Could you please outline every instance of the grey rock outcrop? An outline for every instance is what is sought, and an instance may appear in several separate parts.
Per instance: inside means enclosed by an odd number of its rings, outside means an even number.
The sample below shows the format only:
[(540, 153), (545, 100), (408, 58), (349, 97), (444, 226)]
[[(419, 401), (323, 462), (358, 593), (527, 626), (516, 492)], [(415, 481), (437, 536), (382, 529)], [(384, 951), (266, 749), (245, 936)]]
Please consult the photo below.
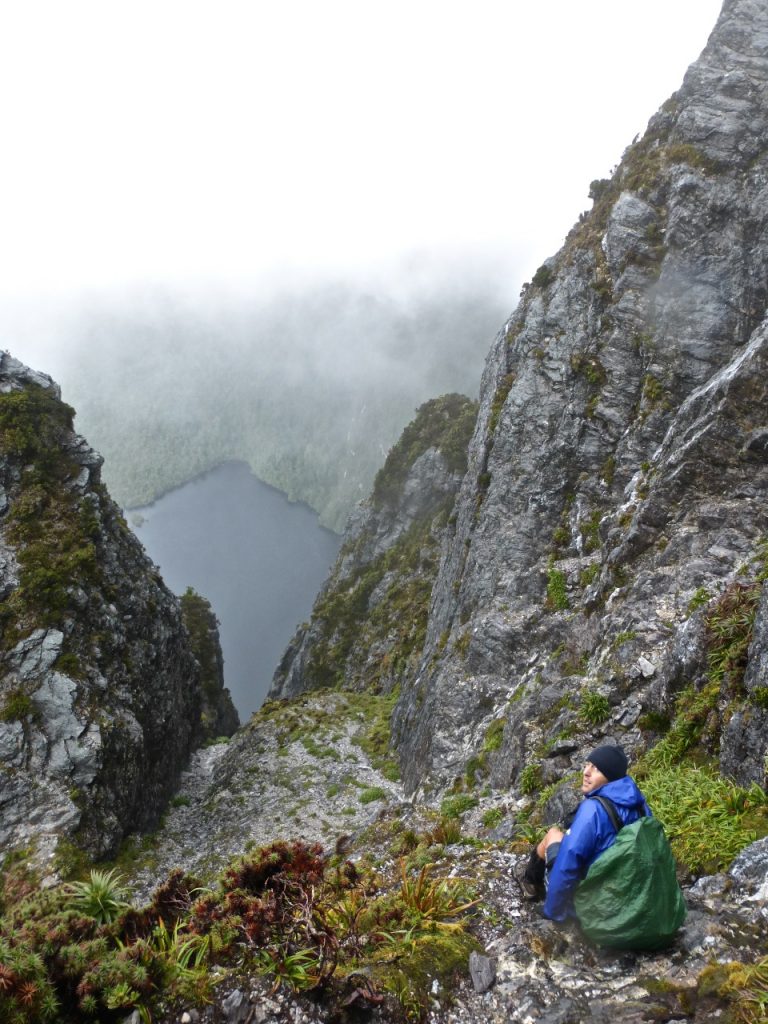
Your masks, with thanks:
[(417, 662), (422, 650), (428, 600), (437, 569), (439, 548), (466, 463), (465, 451), (476, 413), (476, 405), (462, 395), (447, 395), (424, 404), (392, 451), (375, 481), (373, 496), (352, 511), (338, 559), (316, 601), (310, 621), (299, 628), (274, 675), (269, 697), (291, 697), (310, 689), (340, 684), (349, 689), (387, 691)]
[(208, 738), (230, 737), (239, 727), (239, 717), (228, 689), (224, 687), (224, 662), (220, 642), (217, 617), (207, 599), (189, 587), (181, 599), (181, 607), (183, 623), (189, 633), (192, 649), (200, 667), (202, 694), (201, 720), (204, 736)]
[[(768, 467), (763, 441), (768, 423), (768, 324), (766, 317), (768, 266), (768, 10), (752, 0), (729, 0), (702, 56), (599, 192), (592, 210), (573, 228), (560, 252), (541, 268), (494, 344), (483, 376), (480, 409), (466, 473), (455, 507), (456, 529), (446, 535), (419, 672), (405, 679), (394, 723), (405, 779), (412, 791), (425, 782), (449, 784), (481, 746), (489, 724), (501, 714), (506, 720), (503, 745), (490, 761), (493, 784), (510, 786), (533, 761), (555, 781), (574, 769), (596, 739), (612, 737), (637, 754), (653, 739), (641, 728), (649, 713), (669, 714), (683, 686), (703, 686), (707, 670), (707, 615), (730, 588), (755, 588), (765, 567)], [(763, 692), (753, 690), (766, 651), (761, 617), (749, 653), (746, 679), (722, 724), (722, 766), (740, 780), (764, 781), (768, 736)], [(610, 709), (600, 724), (585, 723), (584, 700), (596, 693)], [(558, 737), (569, 734), (572, 751), (555, 753)], [(709, 606), (693, 614), (700, 599)]]
[(178, 599), (169, 592), (100, 482), (101, 459), (72, 428), (73, 411), (60, 400), (59, 388), (50, 380), (3, 353), (0, 357), (0, 484), (3, 496), (0, 524), (0, 590), (3, 596), (0, 648), (0, 844), (4, 849), (27, 848), (40, 860), (50, 855), (63, 837), (72, 840), (93, 857), (111, 853), (128, 831), (154, 826), (192, 749), (203, 736), (200, 670), (182, 622)]

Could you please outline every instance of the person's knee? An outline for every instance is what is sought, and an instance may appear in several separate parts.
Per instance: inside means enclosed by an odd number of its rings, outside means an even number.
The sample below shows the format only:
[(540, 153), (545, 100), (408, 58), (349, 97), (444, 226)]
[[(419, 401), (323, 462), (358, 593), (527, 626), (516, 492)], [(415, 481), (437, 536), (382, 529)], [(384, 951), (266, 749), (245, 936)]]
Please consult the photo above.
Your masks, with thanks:
[(546, 853), (547, 848), (552, 844), (561, 842), (564, 834), (559, 828), (551, 827), (537, 846), (537, 852), (542, 859), (547, 860)]

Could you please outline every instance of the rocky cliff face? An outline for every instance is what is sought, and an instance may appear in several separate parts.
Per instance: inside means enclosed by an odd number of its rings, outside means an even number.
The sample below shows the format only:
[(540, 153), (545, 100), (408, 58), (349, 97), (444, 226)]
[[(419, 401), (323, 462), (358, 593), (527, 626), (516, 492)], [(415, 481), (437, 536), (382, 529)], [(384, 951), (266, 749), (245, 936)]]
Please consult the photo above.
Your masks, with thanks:
[(370, 499), (360, 504), (351, 516), (339, 557), (315, 604), (310, 621), (299, 628), (275, 673), (269, 697), (291, 697), (310, 689), (338, 685), (350, 689), (389, 693), (405, 673), (415, 670), (423, 647), (430, 594), (437, 572), (439, 549), (466, 463), (466, 450), (478, 407), (464, 396), (452, 394), (424, 403), (391, 452), (377, 476)]
[[(593, 209), (570, 232), (561, 251), (538, 270), (491, 349), (482, 382), (480, 409), (461, 488), (449, 514), (435, 453), (421, 452), (384, 504), (375, 496), (352, 520), (338, 562), (308, 625), (293, 642), (276, 676), (272, 694), (285, 696), (330, 683), (359, 688), (402, 685), (392, 728), (408, 789), (464, 785), (467, 775), (475, 781), (478, 758), (488, 782), (497, 787), (537, 784), (543, 790), (567, 779), (598, 739), (613, 738), (638, 758), (670, 732), (676, 759), (694, 749), (742, 785), (764, 784), (768, 746), (768, 693), (764, 680), (768, 458), (767, 347), (768, 211), (768, 11), (753, 0), (728, 0), (705, 51), (639, 140), (630, 146), (610, 180), (592, 182)], [(420, 571), (410, 602), (383, 616), (381, 601), (413, 517), (411, 505), (442, 494), (442, 517), (429, 542), (442, 544), (439, 571)], [(404, 622), (420, 621), (404, 658), (391, 658)]]
[[(227, 889), (231, 924), (207, 947), (212, 995), (204, 1003), (191, 986), (152, 1009), (153, 1019), (314, 1024), (332, 1019), (427, 1020), (433, 1024), (622, 1022), (764, 1018), (768, 901), (768, 805), (764, 788), (768, 745), (768, 338), (765, 212), (768, 208), (768, 8), (751, 0), (728, 0), (704, 55), (607, 182), (593, 182), (594, 207), (534, 278), (488, 356), (475, 432), (475, 407), (457, 395), (427, 403), (391, 453), (369, 499), (351, 521), (338, 564), (274, 677), (273, 697), (232, 741), (195, 756), (164, 826), (128, 860), (134, 892), (145, 895), (177, 865), (212, 885), (201, 905), (215, 905), (217, 870), (251, 845), (300, 836), (334, 846), (334, 898), (317, 917), (286, 881), (292, 901), (283, 931), (263, 930), (258, 914), (276, 904)], [(76, 436), (50, 382), (4, 359), (1, 399), (35, 412), (34, 432), (0, 412), (3, 463), (0, 532), (5, 600), (0, 748), (5, 756), (2, 825), (11, 840), (77, 826), (96, 852), (115, 840), (124, 816), (140, 829), (152, 812), (138, 806), (137, 787), (157, 805), (195, 736), (187, 722), (201, 710), (189, 652), (178, 636), (178, 606), (151, 572), (98, 484), (98, 460)], [(596, 950), (577, 931), (542, 919), (516, 883), (535, 837), (576, 799), (572, 777), (593, 745), (612, 739), (629, 749), (655, 812), (669, 832), (690, 913), (670, 949), (652, 954)], [(446, 890), (442, 878), (467, 880), (477, 897), (441, 925), (433, 915)], [(368, 897), (403, 898), (407, 890), (428, 919), (371, 916)], [(208, 611), (187, 594), (187, 614), (203, 666), (213, 625)], [(305, 977), (311, 999), (288, 991), (302, 964), (323, 965), (333, 949), (333, 983)], [(442, 939), (465, 927), (475, 951), (460, 950), (449, 962)], [(113, 985), (106, 1005), (139, 1008), (144, 997)], [(179, 874), (160, 890), (153, 911), (166, 917)], [(390, 757), (388, 723), (394, 701), (393, 730), (402, 776)], [(14, 978), (20, 1002), (35, 997)], [(242, 864), (226, 873), (247, 885)], [(200, 890), (190, 879), (187, 912)], [(382, 965), (398, 973), (384, 988)]]
[[(404, 679), (394, 730), (408, 787), (454, 783), (480, 749), (490, 724), (504, 721), (503, 742), (490, 759), (489, 776), (497, 787), (518, 784), (526, 768), (548, 784), (567, 777), (597, 740), (609, 736), (639, 755), (697, 701), (704, 721), (695, 739), (741, 782), (765, 782), (768, 736), (765, 685), (757, 682), (764, 661), (765, 539), (768, 528), (768, 324), (765, 319), (768, 275), (768, 9), (754, 0), (727, 0), (711, 40), (679, 90), (651, 121), (645, 136), (629, 148), (610, 180), (592, 184), (593, 209), (572, 229), (559, 253), (540, 268), (492, 348), (483, 378), (479, 416), (450, 534), (444, 544), (419, 672)], [(718, 628), (741, 608), (745, 621), (739, 665), (716, 671), (712, 664), (726, 644)]]
[(4, 848), (27, 847), (42, 858), (65, 836), (95, 857), (112, 851), (127, 831), (154, 825), (191, 751), (205, 734), (200, 669), (182, 621), (179, 602), (167, 589), (100, 482), (101, 459), (72, 428), (73, 410), (61, 402), (58, 387), (47, 377), (29, 370), (7, 354), (0, 355), (0, 589), (1, 593), (0, 686), (0, 843)]

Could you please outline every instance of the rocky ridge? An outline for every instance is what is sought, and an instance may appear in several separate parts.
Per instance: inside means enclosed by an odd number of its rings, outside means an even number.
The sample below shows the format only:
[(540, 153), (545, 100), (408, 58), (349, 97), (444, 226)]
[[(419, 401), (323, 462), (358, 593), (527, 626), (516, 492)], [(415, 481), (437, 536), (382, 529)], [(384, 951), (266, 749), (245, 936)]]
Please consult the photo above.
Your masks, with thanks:
[[(169, 592), (100, 482), (101, 459), (72, 428), (73, 411), (61, 401), (59, 389), (47, 376), (33, 372), (5, 353), (0, 356), (0, 591), (3, 596), (0, 692), (0, 843), (6, 851), (25, 847), (32, 857), (44, 863), (65, 837), (93, 857), (113, 851), (130, 828), (153, 828), (191, 751), (204, 737), (200, 667), (181, 619), (179, 601)], [(231, 703), (220, 678), (217, 702), (224, 709)]]
[[(645, 136), (630, 147), (610, 180), (592, 183), (593, 207), (570, 232), (561, 251), (539, 269), (491, 350), (484, 374), (477, 425), (434, 589), (419, 671), (404, 677), (393, 727), (408, 789), (453, 784), (476, 753), (492, 720), (505, 719), (504, 741), (489, 762), (493, 785), (515, 785), (528, 764), (561, 779), (576, 767), (597, 738), (613, 737), (638, 756), (659, 738), (642, 723), (674, 716), (682, 689), (703, 690), (710, 652), (705, 624), (727, 592), (760, 585), (768, 480), (766, 456), (766, 300), (768, 152), (768, 11), (754, 0), (728, 0), (707, 46), (678, 91), (651, 120)], [(720, 760), (737, 778), (764, 783), (768, 738), (763, 693), (739, 687), (720, 696), (730, 722), (750, 722), (750, 748), (732, 749), (738, 729), (724, 721)], [(594, 695), (604, 698), (611, 710), (597, 728), (584, 729), (579, 710)], [(755, 639), (748, 662), (762, 663), (762, 643)], [(570, 708), (557, 705), (565, 692), (573, 694)], [(556, 738), (570, 731), (567, 751)], [(541, 740), (553, 756), (541, 757)]]
[(389, 692), (417, 662), (423, 646), (429, 598), (437, 571), (439, 550), (466, 464), (466, 449), (476, 417), (476, 405), (464, 396), (452, 394), (424, 403), (388, 456), (376, 478), (371, 497), (359, 505), (350, 517), (340, 554), (315, 603), (310, 621), (299, 627), (274, 675), (270, 697), (289, 697), (310, 689), (334, 685), (371, 692)]
[[(206, 884), (229, 856), (277, 838), (310, 837), (391, 879), (402, 862), (473, 882), (479, 898), (469, 926), (479, 948), (459, 977), (432, 977), (421, 1016), (435, 1024), (687, 1021), (703, 1024), (730, 1012), (741, 965), (765, 964), (768, 860), (765, 832), (767, 590), (766, 435), (765, 206), (768, 12), (753, 0), (728, 0), (705, 53), (608, 182), (593, 182), (594, 210), (576, 226), (559, 254), (540, 268), (490, 352), (465, 476), (449, 463), (441, 441), (404, 443), (353, 524), (332, 577), (277, 673), (271, 702), (233, 740), (196, 755), (160, 831), (122, 851), (138, 900), (177, 865), (199, 873)], [(690, 914), (671, 950), (651, 955), (595, 951), (572, 927), (556, 927), (523, 899), (515, 878), (537, 829), (575, 803), (573, 774), (591, 747), (607, 740), (623, 742), (649, 781), (658, 765), (714, 788), (729, 777), (722, 801), (742, 852), (690, 848), (701, 827), (692, 806), (672, 840), (690, 859), (680, 867)], [(397, 1021), (404, 1011), (391, 1002), (347, 1007), (274, 989), (244, 958), (238, 969), (217, 973), (214, 1000), (167, 1005), (158, 1020), (178, 1022)], [(389, 711), (396, 701), (393, 723), (401, 780), (387, 748)], [(658, 812), (668, 811), (670, 794), (658, 788)]]
[[(144, 900), (172, 867), (182, 867), (208, 884), (233, 854), (294, 835), (319, 842), (358, 863), (374, 863), (383, 883), (413, 847), (411, 836), (423, 837), (412, 856), (444, 876), (470, 880), (478, 899), (470, 928), (480, 948), (450, 988), (436, 978), (423, 1019), (434, 1024), (473, 1024), (508, 1021), (577, 1024), (586, 1021), (640, 1022), (683, 1020), (700, 1024), (722, 1017), (730, 1003), (719, 990), (728, 974), (724, 965), (751, 961), (764, 954), (768, 918), (768, 837), (747, 847), (726, 872), (702, 876), (684, 887), (689, 916), (671, 949), (650, 955), (597, 950), (582, 938), (575, 924), (563, 928), (541, 918), (538, 906), (526, 900), (516, 879), (528, 856), (522, 823), (525, 801), (496, 791), (482, 794), (457, 817), (454, 834), (442, 837), (440, 806), (406, 799), (401, 784), (388, 778), (366, 752), (365, 736), (376, 730), (359, 697), (326, 690), (266, 706), (234, 739), (196, 754), (162, 830), (146, 845), (132, 865), (134, 898)], [(188, 1019), (200, 1022), (260, 1020), (262, 1024), (399, 1020), (393, 1006), (360, 1008), (354, 1018), (331, 1006), (321, 995), (274, 992), (260, 975), (244, 970), (222, 977), (211, 1006), (186, 1002), (170, 1008), (159, 1019), (168, 1024)], [(374, 786), (375, 800), (362, 802)]]

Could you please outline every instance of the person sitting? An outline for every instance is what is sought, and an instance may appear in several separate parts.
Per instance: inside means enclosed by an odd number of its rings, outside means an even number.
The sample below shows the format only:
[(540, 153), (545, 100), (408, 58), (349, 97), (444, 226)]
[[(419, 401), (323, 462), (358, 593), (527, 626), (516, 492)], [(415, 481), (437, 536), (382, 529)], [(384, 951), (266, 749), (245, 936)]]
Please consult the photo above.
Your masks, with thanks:
[(617, 832), (608, 812), (597, 799), (591, 799), (598, 795), (611, 801), (623, 826), (652, 813), (642, 793), (633, 779), (627, 774), (628, 758), (620, 746), (606, 745), (597, 748), (590, 754), (583, 770), (581, 790), (585, 798), (576, 811), (566, 832), (551, 827), (533, 852), (521, 884), (526, 895), (542, 895), (542, 882), (546, 882), (546, 896), (542, 912), (546, 917), (559, 923), (576, 916), (573, 907), (573, 894), (593, 862), (615, 842)]

